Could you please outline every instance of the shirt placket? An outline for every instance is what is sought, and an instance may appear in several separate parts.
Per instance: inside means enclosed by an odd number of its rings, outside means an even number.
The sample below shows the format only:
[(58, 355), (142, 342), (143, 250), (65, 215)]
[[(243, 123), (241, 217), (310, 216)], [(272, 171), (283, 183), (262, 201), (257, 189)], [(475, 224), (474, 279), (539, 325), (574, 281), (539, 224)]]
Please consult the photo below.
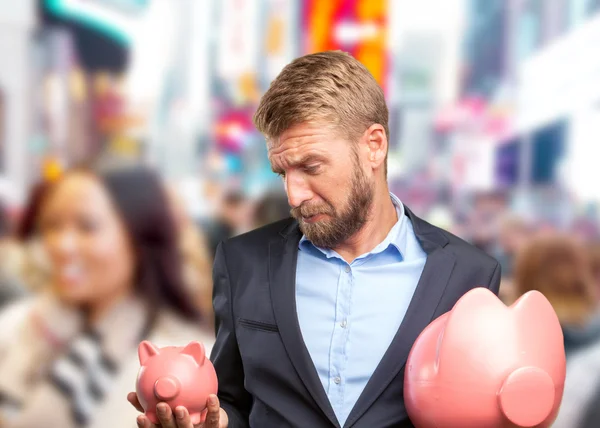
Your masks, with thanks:
[(345, 373), (347, 357), (347, 351), (349, 328), (348, 322), (351, 299), (352, 278), (353, 276), (352, 269), (350, 265), (345, 264), (341, 266), (336, 303), (335, 323), (330, 356), (330, 378), (328, 395), (335, 407), (343, 407), (345, 386)]

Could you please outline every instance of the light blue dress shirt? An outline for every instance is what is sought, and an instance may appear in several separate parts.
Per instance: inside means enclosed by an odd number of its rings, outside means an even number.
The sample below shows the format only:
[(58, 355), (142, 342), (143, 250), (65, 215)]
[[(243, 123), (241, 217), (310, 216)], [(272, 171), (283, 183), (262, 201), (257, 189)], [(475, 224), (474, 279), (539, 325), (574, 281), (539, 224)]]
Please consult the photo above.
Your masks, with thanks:
[(300, 239), (296, 280), (296, 296), (297, 314), (303, 338), (339, 422), (343, 426), (352, 409), (390, 344), (404, 317), (424, 267), (426, 256), (415, 235), (410, 220), (406, 217), (402, 203), (395, 195), (390, 194), (398, 215), (398, 220), (385, 239), (370, 252), (362, 255), (349, 264), (335, 251), (317, 247), (304, 237)]

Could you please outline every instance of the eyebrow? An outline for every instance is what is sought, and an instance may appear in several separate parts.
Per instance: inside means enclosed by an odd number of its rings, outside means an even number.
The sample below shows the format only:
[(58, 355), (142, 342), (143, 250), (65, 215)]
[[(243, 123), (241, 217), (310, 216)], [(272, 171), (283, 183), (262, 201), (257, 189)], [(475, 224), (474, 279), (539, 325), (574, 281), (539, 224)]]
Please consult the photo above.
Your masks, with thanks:
[[(296, 161), (292, 162), (289, 162), (289, 165), (293, 167), (294, 166), (304, 165), (313, 162), (325, 162), (325, 158), (323, 156), (316, 154), (308, 154), (303, 156)], [(280, 168), (277, 168), (272, 166), (272, 170), (275, 174), (279, 174), (283, 172)]]

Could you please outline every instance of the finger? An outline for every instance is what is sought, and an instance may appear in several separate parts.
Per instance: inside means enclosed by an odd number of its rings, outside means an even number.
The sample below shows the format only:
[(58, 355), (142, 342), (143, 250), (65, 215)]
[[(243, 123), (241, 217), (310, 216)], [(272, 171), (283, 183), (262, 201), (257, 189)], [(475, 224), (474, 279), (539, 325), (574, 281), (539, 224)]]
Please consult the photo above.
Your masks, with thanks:
[(186, 408), (182, 406), (178, 406), (175, 410), (175, 414), (177, 426), (179, 428), (193, 428), (189, 414)]
[(144, 410), (139, 401), (136, 393), (134, 392), (130, 392), (127, 396), (127, 400), (139, 411), (143, 413), (144, 413)]
[(204, 428), (219, 428), (220, 412), (220, 408), (219, 401), (216, 395), (210, 395), (208, 399), (207, 406), (208, 411), (207, 412)]
[(157, 406), (157, 415), (160, 422), (160, 426), (163, 428), (178, 428), (173, 414), (170, 407), (165, 403), (159, 403)]
[(228, 428), (229, 424), (228, 423), (228, 418), (227, 414), (223, 408), (221, 408), (220, 411), (220, 417), (219, 424), (219, 428)]
[(149, 419), (144, 415), (139, 415), (136, 420), (138, 428), (153, 428), (153, 426)]

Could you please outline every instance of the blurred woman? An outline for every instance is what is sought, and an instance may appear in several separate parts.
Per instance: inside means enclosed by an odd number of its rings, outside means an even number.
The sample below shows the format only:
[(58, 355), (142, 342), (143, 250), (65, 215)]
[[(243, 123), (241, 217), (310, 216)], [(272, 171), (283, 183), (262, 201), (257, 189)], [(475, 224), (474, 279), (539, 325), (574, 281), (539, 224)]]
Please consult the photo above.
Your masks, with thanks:
[(564, 394), (560, 412), (553, 428), (577, 428), (582, 426), (582, 417), (592, 402), (597, 387), (600, 383), (600, 318), (597, 308), (597, 294), (593, 281), (588, 255), (580, 242), (570, 237), (554, 235), (545, 235), (535, 239), (525, 246), (517, 259), (515, 274), (515, 290), (519, 296), (531, 290), (538, 290), (546, 296), (557, 314), (563, 330), (567, 360), (567, 375)]
[(129, 427), (137, 413), (126, 400), (127, 393), (133, 389), (138, 369), (137, 346), (142, 339), (149, 339), (158, 346), (183, 345), (192, 340), (203, 341), (209, 353), (213, 338), (199, 331), (197, 311), (186, 293), (181, 274), (181, 260), (177, 245), (176, 229), (161, 183), (153, 173), (143, 168), (131, 168), (95, 174), (85, 170), (74, 170), (55, 183), (44, 198), (39, 216), (39, 230), (52, 267), (51, 281), (39, 295), (9, 307), (0, 314), (0, 426), (12, 428), (49, 427)]

